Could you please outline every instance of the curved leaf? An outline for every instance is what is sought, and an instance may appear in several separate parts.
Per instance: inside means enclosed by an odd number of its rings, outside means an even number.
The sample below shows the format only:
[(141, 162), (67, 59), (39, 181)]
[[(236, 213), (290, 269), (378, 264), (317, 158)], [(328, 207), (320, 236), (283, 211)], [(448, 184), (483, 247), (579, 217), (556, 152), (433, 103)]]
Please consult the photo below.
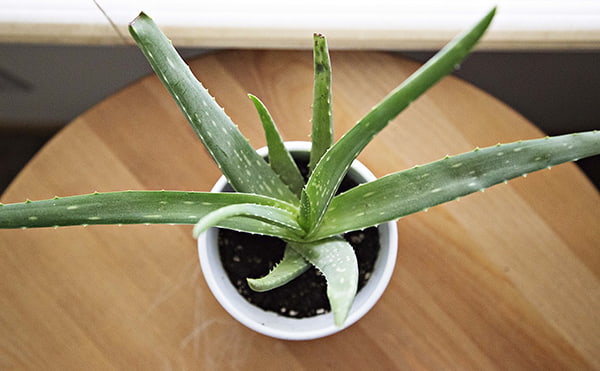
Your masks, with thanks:
[(262, 292), (271, 290), (284, 285), (299, 276), (312, 266), (297, 252), (289, 246), (287, 246), (282, 259), (268, 274), (260, 278), (248, 278), (247, 281), (250, 288), (255, 291)]
[(327, 281), (327, 294), (334, 317), (334, 321), (337, 326), (342, 326), (347, 317), (355, 297), (357, 291), (358, 281), (358, 264), (352, 246), (347, 242), (341, 238), (330, 238), (323, 240), (311, 243), (290, 242), (290, 246), (298, 252), (307, 260), (324, 274)]
[[(232, 229), (246, 231), (257, 234), (272, 235), (272, 230), (271, 225), (277, 227), (278, 233), (276, 236), (284, 239), (299, 239), (303, 235), (303, 231), (297, 223), (294, 213), (276, 207), (256, 204), (236, 204), (223, 207), (209, 213), (202, 218), (198, 222), (194, 227), (193, 234), (196, 238), (202, 233), (212, 227), (225, 225), (222, 222), (235, 217), (243, 216), (246, 218), (237, 218)], [(255, 219), (264, 223), (258, 224), (254, 223)], [(256, 228), (257, 224), (260, 227)]]

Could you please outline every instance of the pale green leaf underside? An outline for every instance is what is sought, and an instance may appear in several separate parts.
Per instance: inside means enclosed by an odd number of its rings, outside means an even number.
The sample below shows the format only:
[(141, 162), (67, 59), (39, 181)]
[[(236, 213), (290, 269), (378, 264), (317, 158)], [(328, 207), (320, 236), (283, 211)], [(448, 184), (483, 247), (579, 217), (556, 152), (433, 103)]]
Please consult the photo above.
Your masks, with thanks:
[(334, 198), (323, 220), (322, 226), (313, 237), (318, 239), (352, 230), (361, 229), (399, 218), (484, 189), (499, 183), (542, 169), (581, 158), (600, 154), (600, 134), (596, 131), (510, 143), (476, 150), (447, 158), (383, 177), (375, 181), (358, 186)]
[(285, 184), (299, 197), (304, 186), (304, 179), (301, 173), (289, 152), (288, 152), (272, 118), (265, 105), (256, 96), (249, 95), (258, 112), (260, 118), (264, 129), (268, 148), (268, 153), (269, 163), (271, 167), (280, 177)]
[(316, 33), (313, 38), (314, 81), (312, 111), (311, 151), (309, 165), (309, 170), (312, 171), (325, 152), (329, 149), (333, 142), (333, 124), (331, 98), (331, 66), (326, 38), (322, 35)]
[(292, 203), (297, 202), (297, 198), (250, 145), (240, 132), (236, 126), (194, 75), (167, 38), (149, 16), (142, 13), (129, 25), (130, 32), (158, 76), (178, 105), (186, 118), (234, 189), (239, 192), (256, 193), (281, 199)]
[(297, 252), (293, 248), (286, 246), (283, 258), (268, 274), (260, 278), (248, 278), (247, 281), (250, 288), (255, 291), (261, 292), (271, 290), (286, 284), (300, 275), (310, 268), (311, 265)]
[[(0, 228), (24, 228), (101, 224), (194, 224), (207, 214), (228, 205), (252, 203), (283, 209), (292, 214), (297, 213), (297, 207), (273, 198), (250, 194), (232, 193), (185, 192), (175, 191), (127, 191), (119, 192), (98, 193), (22, 203), (0, 205)], [(235, 227), (235, 219), (230, 222)]]
[(352, 246), (346, 241), (341, 238), (331, 238), (311, 243), (304, 243), (290, 242), (290, 246), (323, 273), (327, 281), (327, 294), (334, 317), (334, 321), (337, 326), (342, 326), (348, 315), (357, 291), (358, 281), (358, 266), (355, 254)]
[(306, 228), (316, 229), (340, 183), (352, 162), (377, 133), (381, 131), (384, 127), (413, 101), (450, 72), (467, 56), (489, 25), (495, 13), (494, 8), (471, 30), (457, 37), (399, 86), (389, 94), (335, 144), (325, 154), (314, 170), (302, 195), (301, 206), (301, 218), (300, 223)]
[[(271, 206), (254, 204), (236, 204), (223, 207), (209, 213), (197, 222), (192, 233), (196, 238), (202, 233), (212, 227), (220, 226), (225, 222), (235, 217), (246, 217), (244, 218), (238, 218), (233, 229), (247, 231), (258, 234), (267, 235), (272, 235), (271, 230), (275, 227), (280, 231), (278, 237), (285, 239), (300, 239), (304, 233), (297, 222), (295, 213), (286, 210)], [(250, 229), (256, 226), (255, 220), (263, 222), (256, 230)]]

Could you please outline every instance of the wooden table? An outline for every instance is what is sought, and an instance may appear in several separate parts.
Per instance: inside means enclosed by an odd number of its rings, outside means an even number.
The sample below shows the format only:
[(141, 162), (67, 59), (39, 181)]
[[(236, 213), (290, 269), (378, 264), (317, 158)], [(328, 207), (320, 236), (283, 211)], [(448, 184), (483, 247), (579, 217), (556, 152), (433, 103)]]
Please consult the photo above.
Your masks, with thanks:
[[(322, 369), (523, 369), (600, 369), (600, 195), (574, 164), (566, 164), (504, 184), (399, 221), (399, 252), (394, 278), (379, 304), (357, 324), (332, 337), (306, 342), (286, 342), (258, 335), (233, 320), (212, 297), (201, 275), (190, 226), (106, 226), (0, 231), (0, 368), (33, 369)], [(63, 130), (26, 166), (0, 200), (4, 203), (83, 193), (129, 189), (208, 190), (220, 174), (157, 79), (151, 75), (93, 107)], [(502, 142), (538, 137), (544, 135), (514, 111), (483, 92), (456, 78), (447, 78), (409, 108), (368, 147), (359, 158), (379, 176), (452, 154)], [(264, 145), (259, 120), (245, 93), (254, 93), (266, 102), (287, 140), (308, 140), (312, 82), (312, 58), (309, 52), (275, 51), (218, 52), (192, 61), (191, 66), (256, 148)], [(332, 55), (334, 74), (334, 112), (338, 137), (418, 65), (401, 58), (374, 52), (337, 52)]]

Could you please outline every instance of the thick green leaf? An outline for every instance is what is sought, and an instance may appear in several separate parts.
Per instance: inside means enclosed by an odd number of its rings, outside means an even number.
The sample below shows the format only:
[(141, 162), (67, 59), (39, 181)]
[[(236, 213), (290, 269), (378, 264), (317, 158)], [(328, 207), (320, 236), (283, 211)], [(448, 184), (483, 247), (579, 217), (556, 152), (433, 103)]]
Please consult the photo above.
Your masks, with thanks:
[(167, 38), (147, 15), (142, 13), (129, 25), (130, 32), (158, 76), (179, 106), (192, 127), (216, 162), (223, 173), (236, 191), (266, 195), (294, 203), (298, 203), (297, 198), (257, 153), (215, 100), (195, 77)]
[(265, 133), (268, 149), (268, 157), (270, 166), (280, 177), (285, 184), (299, 197), (304, 186), (304, 179), (301, 173), (289, 152), (285, 148), (283, 141), (271, 116), (264, 104), (256, 96), (249, 95), (259, 114)]
[(333, 126), (331, 96), (331, 66), (326, 39), (323, 35), (315, 34), (313, 39), (314, 43), (313, 51), (314, 67), (314, 82), (313, 93), (312, 116), (312, 125), (311, 138), (312, 144), (309, 165), (309, 170), (312, 171), (325, 152), (330, 148), (333, 142)]
[(297, 207), (273, 198), (251, 194), (235, 193), (184, 192), (174, 191), (126, 191), (120, 192), (99, 193), (4, 205), (0, 206), (0, 228), (25, 228), (101, 224), (195, 224), (204, 216), (213, 211), (232, 204), (242, 204), (253, 203), (278, 208), (292, 214), (297, 213)]
[(375, 181), (358, 186), (334, 198), (323, 220), (322, 226), (313, 237), (318, 239), (352, 230), (361, 229), (396, 219), (481, 190), (502, 182), (562, 163), (600, 154), (600, 132), (591, 132), (523, 141), (480, 149), (454, 156), (386, 176)]
[(301, 205), (300, 224), (310, 232), (318, 227), (325, 212), (340, 183), (352, 162), (369, 142), (378, 133), (394, 118), (413, 101), (450, 72), (466, 57), (488, 27), (495, 13), (495, 8), (470, 30), (452, 41), (398, 87), (389, 94), (335, 144), (330, 149), (319, 162), (313, 172), (302, 195)]
[[(280, 231), (278, 237), (286, 239), (299, 239), (303, 235), (303, 231), (297, 223), (295, 213), (282, 209), (276, 207), (256, 204), (236, 204), (223, 207), (209, 213), (200, 219), (194, 228), (193, 234), (196, 238), (202, 233), (210, 228), (222, 225), (224, 221), (230, 220), (235, 217), (243, 216), (246, 218), (237, 218), (233, 229), (247, 231), (258, 234), (270, 235), (272, 230), (272, 225)], [(255, 220), (263, 221), (263, 228), (252, 230), (256, 225)]]
[(248, 278), (247, 281), (250, 288), (255, 291), (262, 292), (271, 290), (284, 285), (299, 276), (312, 266), (297, 252), (293, 248), (286, 246), (283, 258), (268, 274), (260, 278)]
[(337, 326), (342, 326), (347, 317), (355, 297), (357, 291), (358, 281), (358, 265), (354, 251), (351, 245), (340, 237), (332, 238), (311, 243), (306, 243), (290, 242), (290, 246), (298, 252), (313, 265), (322, 272), (327, 281), (327, 294), (334, 317), (334, 321)]

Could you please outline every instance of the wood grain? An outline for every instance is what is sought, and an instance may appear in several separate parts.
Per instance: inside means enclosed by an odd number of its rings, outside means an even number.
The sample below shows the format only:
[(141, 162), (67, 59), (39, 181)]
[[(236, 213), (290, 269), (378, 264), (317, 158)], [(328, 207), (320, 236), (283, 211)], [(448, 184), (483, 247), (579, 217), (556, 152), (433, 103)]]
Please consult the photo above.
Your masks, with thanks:
[[(231, 319), (211, 295), (201, 276), (190, 226), (104, 226), (30, 230), (0, 231), (0, 369), (257, 369), (458, 369), (465, 370), (600, 369), (600, 195), (575, 165), (565, 164), (400, 220), (399, 224), (399, 254), (394, 277), (384, 296), (369, 314), (349, 329), (328, 338), (305, 342), (286, 342), (257, 335)], [(208, 190), (220, 174), (157, 79), (151, 76), (134, 84), (93, 107), (57, 135), (21, 172), (1, 198), (4, 203), (98, 191), (129, 189)], [(544, 135), (520, 115), (482, 91), (449, 76), (411, 106), (365, 149), (360, 159), (379, 176), (476, 147)], [(286, 140), (308, 140), (312, 82), (312, 58), (309, 52), (277, 51), (234, 51), (217, 53), (191, 61), (192, 68), (256, 148), (264, 145), (260, 124), (246, 93), (256, 94), (268, 105)], [(333, 52), (335, 117), (337, 138), (418, 65), (398, 57), (374, 52)]]

